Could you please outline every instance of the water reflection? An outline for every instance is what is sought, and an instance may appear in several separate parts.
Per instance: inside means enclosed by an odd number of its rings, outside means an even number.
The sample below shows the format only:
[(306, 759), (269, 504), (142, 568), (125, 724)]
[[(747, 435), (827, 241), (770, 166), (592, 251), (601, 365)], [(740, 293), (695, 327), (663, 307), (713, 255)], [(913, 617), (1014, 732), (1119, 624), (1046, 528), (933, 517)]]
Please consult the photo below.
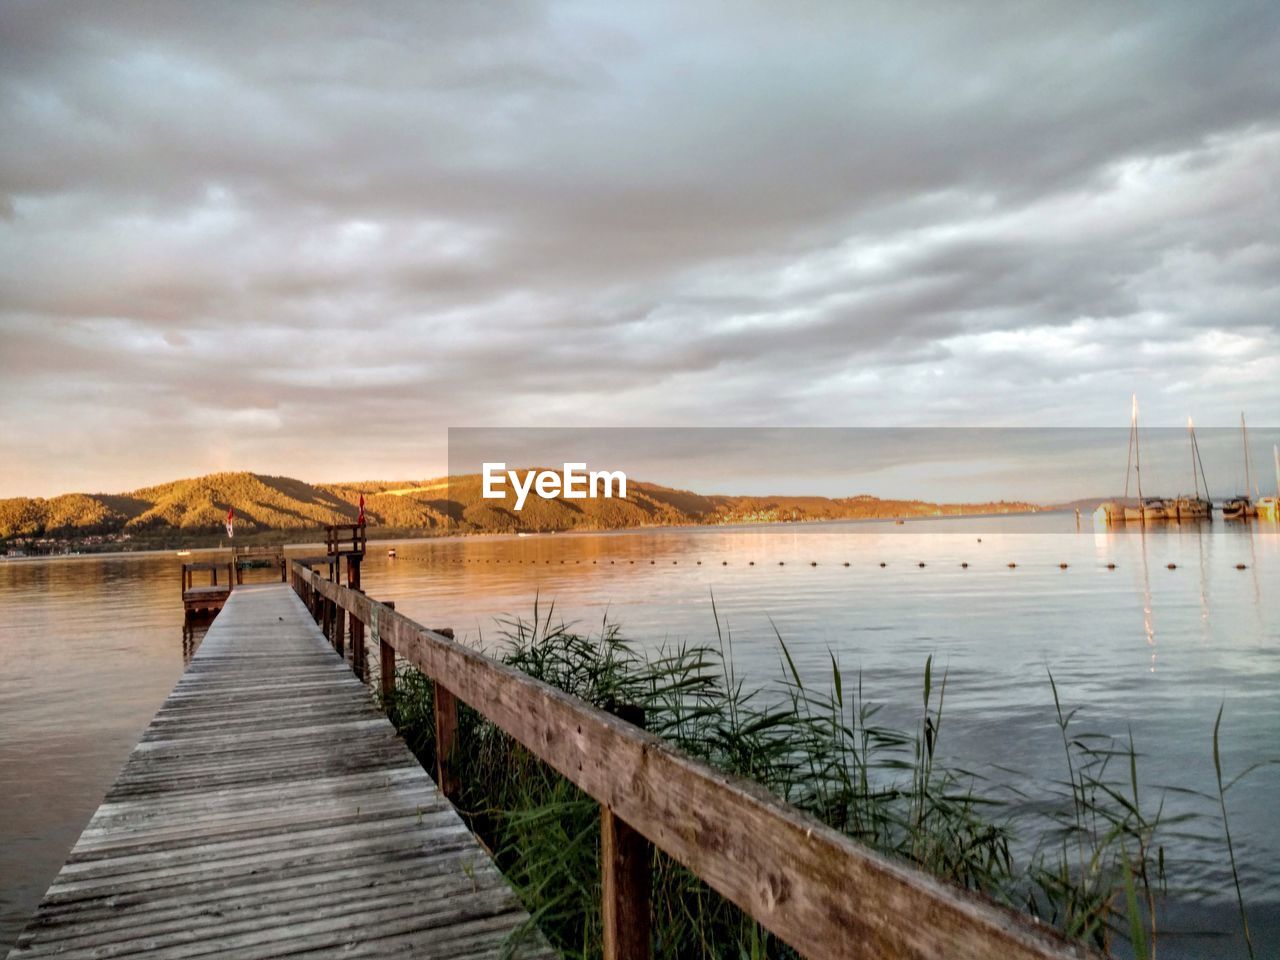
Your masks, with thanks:
[[(1275, 525), (1223, 524), (1168, 530), (1075, 529), (1074, 515), (1026, 523), (986, 521), (976, 528), (949, 521), (937, 528), (964, 536), (931, 535), (927, 522), (877, 528), (824, 524), (740, 530), (660, 529), (619, 533), (446, 540), (397, 544), (396, 559), (372, 547), (361, 572), (366, 591), (428, 626), (456, 628), (458, 638), (491, 646), (501, 641), (497, 620), (556, 604), (556, 615), (594, 629), (608, 614), (636, 645), (653, 648), (672, 641), (716, 642), (711, 597), (732, 640), (736, 671), (748, 684), (777, 677), (780, 657), (774, 626), (782, 633), (801, 674), (826, 684), (833, 653), (847, 677), (859, 676), (888, 724), (915, 727), (923, 661), (930, 655), (949, 668), (947, 752), (968, 767), (1001, 762), (1040, 784), (1061, 778), (1047, 675), (1051, 669), (1067, 705), (1080, 708), (1086, 726), (1125, 736), (1131, 726), (1142, 756), (1141, 776), (1154, 787), (1213, 794), (1211, 734), (1214, 715), (1224, 701), (1223, 762), (1228, 775), (1276, 754), (1280, 740), (1280, 593), (1262, 584), (1280, 582), (1280, 541)], [(0, 791), (8, 814), (0, 820), (0, 945), (9, 940), (46, 887), (131, 748), (203, 639), (208, 623), (185, 624), (176, 582), (180, 561), (169, 555), (0, 563)], [(1251, 899), (1260, 906), (1280, 900), (1280, 832), (1272, 800), (1280, 790), (1280, 765), (1259, 769), (1232, 789), (1231, 817)], [(1205, 846), (1204, 885), (1218, 890), (1219, 850)], [(1186, 801), (1171, 793), (1167, 813)]]
[(201, 611), (196, 611), (186, 616), (183, 623), (182, 634), (182, 648), (184, 664), (189, 662), (195, 653), (213, 621), (215, 614)]

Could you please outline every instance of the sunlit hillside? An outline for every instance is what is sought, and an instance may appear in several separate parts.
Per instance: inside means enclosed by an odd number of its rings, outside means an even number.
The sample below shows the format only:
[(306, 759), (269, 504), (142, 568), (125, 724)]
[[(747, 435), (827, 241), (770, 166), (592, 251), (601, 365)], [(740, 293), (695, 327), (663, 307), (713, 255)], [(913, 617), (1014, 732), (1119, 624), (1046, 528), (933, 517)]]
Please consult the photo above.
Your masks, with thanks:
[(148, 535), (162, 533), (216, 534), (222, 527), (229, 509), (234, 509), (237, 531), (252, 533), (272, 531), (314, 531), (330, 524), (355, 522), (362, 493), (369, 526), (423, 534), (605, 529), (660, 525), (742, 523), (1023, 511), (1035, 508), (1023, 503), (946, 504), (878, 499), (864, 495), (846, 498), (705, 495), (630, 480), (627, 499), (545, 500), (531, 494), (521, 511), (516, 511), (514, 495), (508, 488), (505, 499), (484, 499), (479, 474), (414, 482), (405, 480), (314, 484), (291, 478), (238, 472), (211, 474), (118, 494), (67, 494), (51, 498), (14, 498), (0, 501), (0, 535), (1, 539), (68, 538), (118, 534)]

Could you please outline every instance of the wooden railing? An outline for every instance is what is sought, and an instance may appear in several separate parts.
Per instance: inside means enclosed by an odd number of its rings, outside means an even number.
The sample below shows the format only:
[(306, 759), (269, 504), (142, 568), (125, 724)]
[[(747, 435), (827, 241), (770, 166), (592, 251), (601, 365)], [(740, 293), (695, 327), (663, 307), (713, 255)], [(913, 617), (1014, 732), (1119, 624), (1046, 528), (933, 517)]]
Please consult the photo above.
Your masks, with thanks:
[(880, 855), (792, 807), (756, 783), (723, 773), (687, 756), (655, 735), (420, 625), (384, 604), (294, 563), (293, 585), (318, 622), (337, 625), (348, 615), (368, 628), (368, 637), (380, 647), (382, 689), (392, 689), (397, 654), (435, 683), (437, 784), (448, 797), (458, 790), (455, 764), (457, 702), (463, 701), (602, 805), (602, 886), (605, 958), (628, 960), (649, 956), (650, 843), (671, 856), (785, 942), (808, 958), (946, 958), (950, 960), (1063, 960), (1093, 956), (1032, 919)]
[(326, 527), (326, 550), (329, 555), (343, 555), (356, 554), (363, 555), (367, 545), (367, 528), (362, 524), (339, 524)]
[(237, 586), (243, 584), (243, 570), (247, 567), (278, 567), (281, 582), (287, 582), (287, 563), (283, 546), (279, 545), (237, 545), (232, 547), (232, 562), (235, 572)]

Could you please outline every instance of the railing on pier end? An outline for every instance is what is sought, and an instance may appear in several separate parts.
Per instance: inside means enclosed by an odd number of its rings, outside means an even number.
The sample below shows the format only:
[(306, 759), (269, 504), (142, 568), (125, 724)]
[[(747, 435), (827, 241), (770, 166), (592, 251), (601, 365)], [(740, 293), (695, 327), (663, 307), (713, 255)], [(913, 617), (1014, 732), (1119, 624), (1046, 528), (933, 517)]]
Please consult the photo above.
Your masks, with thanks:
[[(181, 565), (181, 593), (184, 606), (184, 613), (188, 616), (198, 612), (214, 613), (221, 609), (230, 594), (235, 578), (234, 565), (230, 563), (206, 562), (186, 562)], [(209, 583), (205, 585), (195, 585), (193, 576), (198, 572), (209, 572)], [(226, 583), (219, 583), (219, 573), (226, 572)]]
[(601, 805), (602, 907), (606, 960), (638, 960), (649, 956), (650, 843), (670, 856), (807, 958), (946, 958), (950, 960), (1080, 960), (1094, 955), (1029, 918), (872, 851), (791, 806), (761, 786), (698, 762), (647, 731), (420, 625), (360, 591), (343, 586), (294, 563), (291, 583), (318, 622), (341, 623), (344, 613), (369, 630), (381, 653), (380, 685), (391, 693), (397, 654), (434, 682), (438, 786), (446, 796), (456, 795), (459, 784), (455, 767), (457, 704), (463, 701), (597, 801)]
[(281, 583), (288, 582), (288, 569), (283, 545), (234, 545), (232, 549), (232, 563), (235, 573), (237, 585), (243, 585), (243, 571), (247, 568), (278, 568)]

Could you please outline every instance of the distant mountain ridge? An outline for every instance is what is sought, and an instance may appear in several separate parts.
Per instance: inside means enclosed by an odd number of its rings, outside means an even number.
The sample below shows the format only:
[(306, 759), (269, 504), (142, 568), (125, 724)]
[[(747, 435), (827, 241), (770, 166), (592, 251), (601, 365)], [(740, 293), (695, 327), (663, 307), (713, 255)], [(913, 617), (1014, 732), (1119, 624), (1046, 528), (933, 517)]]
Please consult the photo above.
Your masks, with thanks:
[(49, 498), (20, 497), (0, 500), (0, 540), (130, 535), (139, 538), (162, 534), (215, 535), (221, 530), (229, 507), (235, 510), (237, 531), (252, 532), (317, 530), (327, 525), (355, 522), (361, 493), (365, 496), (368, 525), (414, 534), (606, 529), (661, 525), (903, 517), (1024, 512), (1039, 509), (1033, 504), (1018, 502), (937, 504), (914, 500), (885, 500), (865, 495), (842, 498), (807, 496), (709, 496), (629, 479), (627, 499), (545, 500), (532, 495), (518, 513), (510, 491), (505, 500), (483, 499), (479, 474), (425, 480), (311, 484), (294, 478), (230, 471), (175, 481), (121, 494), (66, 494)]

